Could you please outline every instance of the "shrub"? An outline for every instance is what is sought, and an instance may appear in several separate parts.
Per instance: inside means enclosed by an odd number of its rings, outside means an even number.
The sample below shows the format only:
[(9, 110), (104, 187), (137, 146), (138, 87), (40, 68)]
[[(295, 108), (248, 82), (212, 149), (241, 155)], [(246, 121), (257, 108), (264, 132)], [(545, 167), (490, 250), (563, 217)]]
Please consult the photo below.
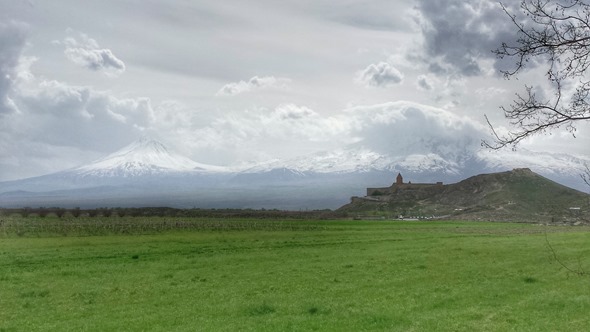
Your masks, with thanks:
[(70, 211), (70, 212), (73, 217), (78, 218), (80, 216), (81, 212), (80, 208), (78, 207), (77, 207)]
[(65, 214), (66, 210), (65, 209), (57, 208), (54, 212), (57, 217), (62, 218)]

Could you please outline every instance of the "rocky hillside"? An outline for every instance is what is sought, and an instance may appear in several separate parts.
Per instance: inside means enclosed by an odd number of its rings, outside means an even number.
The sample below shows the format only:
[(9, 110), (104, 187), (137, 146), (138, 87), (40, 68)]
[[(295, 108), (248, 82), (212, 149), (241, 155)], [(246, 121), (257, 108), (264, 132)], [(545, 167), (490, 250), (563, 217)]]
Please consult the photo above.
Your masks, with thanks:
[(477, 175), (453, 184), (439, 186), (423, 187), (407, 185), (399, 187), (390, 194), (353, 198), (350, 203), (340, 208), (339, 211), (366, 216), (372, 215), (389, 217), (402, 216), (409, 218), (443, 217), (459, 219), (506, 221), (547, 222), (559, 223), (564, 222), (590, 222), (590, 195), (561, 185), (524, 168), (505, 172)]

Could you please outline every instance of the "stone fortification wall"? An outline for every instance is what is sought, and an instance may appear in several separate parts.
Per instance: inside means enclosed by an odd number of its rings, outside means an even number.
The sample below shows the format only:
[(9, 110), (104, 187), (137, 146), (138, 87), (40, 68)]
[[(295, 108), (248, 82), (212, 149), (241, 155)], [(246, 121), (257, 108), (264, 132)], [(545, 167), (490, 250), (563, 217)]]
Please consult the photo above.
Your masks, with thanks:
[(408, 191), (417, 190), (425, 188), (436, 187), (443, 187), (443, 182), (438, 182), (436, 183), (416, 183), (394, 184), (390, 187), (376, 188), (367, 188), (367, 196), (372, 196), (391, 195), (403, 190)]

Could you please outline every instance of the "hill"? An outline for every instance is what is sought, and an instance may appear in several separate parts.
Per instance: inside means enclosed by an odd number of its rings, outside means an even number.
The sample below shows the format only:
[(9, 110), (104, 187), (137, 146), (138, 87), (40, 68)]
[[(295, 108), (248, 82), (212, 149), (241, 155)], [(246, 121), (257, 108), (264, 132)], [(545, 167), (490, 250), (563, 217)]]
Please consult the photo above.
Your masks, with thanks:
[(477, 175), (456, 183), (447, 185), (435, 184), (394, 183), (390, 188), (369, 188), (366, 197), (353, 197), (350, 203), (341, 207), (338, 211), (361, 215), (418, 217), (417, 218), (447, 217), (457, 219), (504, 221), (547, 222), (559, 223), (566, 222), (588, 222), (590, 218), (590, 195), (559, 184), (541, 176), (525, 168), (505, 172)]

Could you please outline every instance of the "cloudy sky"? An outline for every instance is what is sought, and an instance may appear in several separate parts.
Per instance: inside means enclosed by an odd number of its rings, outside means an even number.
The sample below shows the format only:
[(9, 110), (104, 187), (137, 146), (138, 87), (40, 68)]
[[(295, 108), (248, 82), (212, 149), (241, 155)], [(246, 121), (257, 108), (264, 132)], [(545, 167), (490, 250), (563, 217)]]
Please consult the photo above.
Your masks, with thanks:
[[(287, 0), (283, 1), (125, 0), (80, 1), (0, 0), (0, 181), (40, 175), (84, 164), (108, 154), (144, 135), (153, 136), (200, 163), (232, 165), (299, 156), (362, 141), (377, 145), (390, 144), (373, 139), (385, 131), (419, 136), (424, 133), (423, 122), (426, 117), (436, 118), (439, 125), (428, 128), (429, 134), (446, 136), (456, 131), (460, 141), (467, 136), (477, 143), (488, 135), (484, 114), (501, 130), (506, 123), (499, 106), (507, 106), (526, 83), (543, 90), (543, 71), (532, 69), (522, 73), (517, 80), (506, 80), (497, 72), (510, 64), (499, 62), (490, 51), (516, 38), (510, 23), (496, 1), (480, 0), (396, 0)], [(587, 126), (578, 128), (577, 139), (562, 131), (523, 142), (522, 147), (540, 151), (556, 151), (588, 156), (590, 137)], [(397, 111), (410, 105), (419, 115), (408, 117)]]

